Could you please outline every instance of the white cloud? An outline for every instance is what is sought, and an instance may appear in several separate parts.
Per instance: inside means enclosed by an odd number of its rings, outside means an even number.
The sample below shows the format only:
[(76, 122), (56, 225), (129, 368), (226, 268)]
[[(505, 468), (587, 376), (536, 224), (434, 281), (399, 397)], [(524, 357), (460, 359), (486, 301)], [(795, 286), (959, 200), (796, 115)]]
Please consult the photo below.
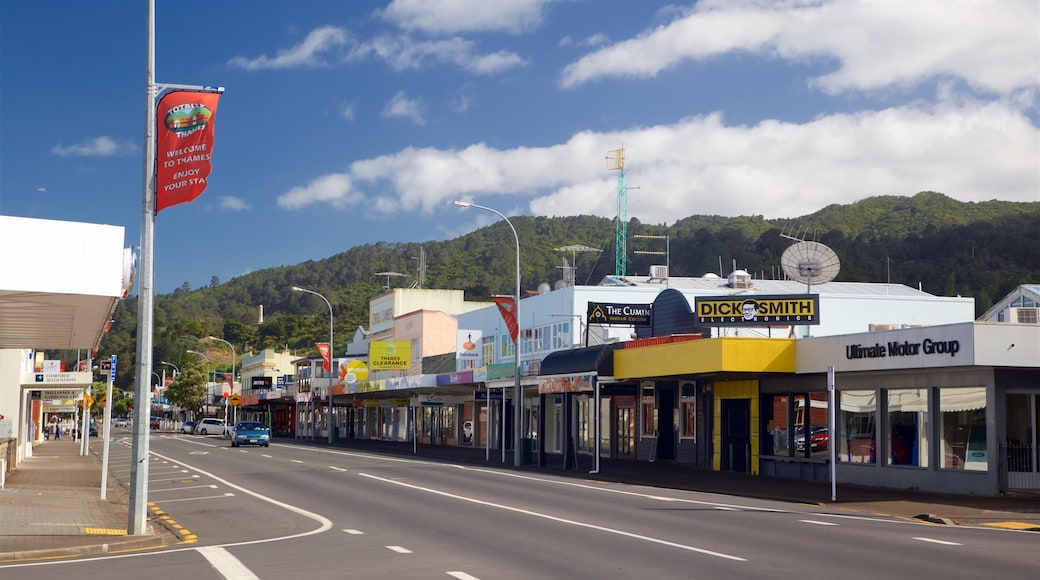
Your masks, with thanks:
[(136, 152), (137, 148), (131, 141), (120, 143), (107, 136), (102, 136), (86, 140), (78, 144), (66, 146), (58, 144), (51, 148), (51, 153), (63, 157), (93, 157), (123, 155)]
[(422, 103), (420, 99), (410, 99), (405, 95), (404, 91), (399, 91), (385, 106), (382, 115), (388, 118), (402, 118), (409, 119), (414, 123), (418, 125), (426, 124), (422, 112)]
[(383, 18), (406, 30), (438, 34), (452, 34), (461, 32), (502, 31), (517, 33), (532, 30), (541, 23), (543, 7), (555, 0), (440, 0), (433, 2), (426, 0), (394, 0), (378, 14)]
[(352, 162), (347, 173), (327, 175), (305, 187), (293, 189), (278, 200), (281, 206), (298, 208), (321, 202), (341, 206), (364, 204), (369, 211), (388, 214), (410, 211), (429, 213), (446, 207), (454, 199), (490, 200), (487, 204), (524, 204), (530, 214), (551, 216), (591, 214), (612, 218), (616, 212), (616, 172), (607, 171), (604, 156), (624, 143), (630, 217), (653, 223), (667, 223), (691, 214), (758, 215), (774, 218), (802, 216), (834, 203), (847, 203), (874, 195), (910, 195), (925, 190), (939, 191), (961, 201), (1005, 200), (1037, 201), (1040, 183), (1035, 161), (1040, 157), (1040, 131), (1019, 111), (1000, 103), (963, 102), (826, 116), (801, 124), (769, 120), (753, 126), (727, 126), (720, 114), (691, 117), (670, 125), (658, 125), (608, 133), (580, 132), (558, 145), (497, 150), (480, 143), (461, 149), (407, 148), (393, 154)]
[(221, 209), (233, 211), (241, 211), (250, 209), (250, 204), (241, 198), (232, 196), (223, 196), (218, 198), (219, 205)]
[(997, 5), (975, 0), (919, 0), (912, 2), (880, 2), (868, 0), (793, 0), (786, 2), (764, 2), (760, 0), (703, 0), (671, 21), (632, 38), (591, 53), (565, 67), (560, 84), (568, 89), (604, 77), (648, 78), (687, 61), (705, 59), (736, 52), (753, 52), (792, 61), (834, 59), (836, 69), (813, 80), (825, 93), (835, 93), (911, 85), (930, 78), (957, 78), (976, 88), (1003, 94), (1040, 85), (1040, 60), (1037, 49), (1040, 38), (1040, 6), (1033, 0), (1008, 0)]
[(323, 66), (327, 64), (322, 56), (333, 51), (348, 42), (348, 36), (345, 30), (332, 26), (324, 26), (311, 31), (301, 43), (289, 49), (280, 51), (276, 57), (261, 56), (250, 58), (240, 56), (230, 59), (228, 64), (233, 67), (248, 70), (275, 69)]
[(486, 54), (478, 54), (475, 42), (457, 37), (431, 41), (420, 41), (406, 35), (402, 36), (382, 35), (356, 45), (348, 53), (347, 60), (354, 61), (373, 55), (385, 61), (396, 70), (418, 69), (430, 61), (452, 63), (472, 73), (480, 75), (491, 75), (526, 64), (527, 60), (514, 53), (503, 51)]
[(315, 203), (325, 202), (335, 207), (348, 207), (362, 201), (364, 197), (360, 193), (353, 191), (350, 176), (343, 174), (331, 174), (316, 178), (305, 186), (293, 188), (288, 192), (278, 197), (277, 202), (280, 207), (287, 209), (299, 209)]
[(344, 120), (349, 121), (355, 121), (355, 104), (352, 102), (348, 102), (343, 105), (341, 111), (341, 116)]

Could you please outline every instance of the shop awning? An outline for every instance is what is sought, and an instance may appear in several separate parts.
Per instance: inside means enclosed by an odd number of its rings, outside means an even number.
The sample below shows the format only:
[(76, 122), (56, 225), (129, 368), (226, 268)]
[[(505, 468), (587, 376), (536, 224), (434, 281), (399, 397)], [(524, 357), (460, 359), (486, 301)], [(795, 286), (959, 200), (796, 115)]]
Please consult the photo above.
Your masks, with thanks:
[(621, 343), (612, 343), (549, 353), (542, 361), (539, 376), (551, 376), (593, 373), (602, 376), (612, 376), (614, 371), (614, 361), (613, 354), (615, 350), (621, 347)]

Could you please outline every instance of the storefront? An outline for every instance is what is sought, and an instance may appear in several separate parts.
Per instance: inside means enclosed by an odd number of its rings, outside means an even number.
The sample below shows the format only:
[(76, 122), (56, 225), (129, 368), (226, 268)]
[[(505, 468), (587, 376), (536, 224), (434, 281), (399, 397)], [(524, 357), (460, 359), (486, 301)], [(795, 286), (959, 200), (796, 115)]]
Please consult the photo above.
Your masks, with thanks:
[[(808, 384), (826, 388), (824, 377), (828, 366), (834, 366), (836, 402), (834, 433), (828, 433), (828, 445), (833, 443), (838, 482), (960, 493), (991, 495), (1012, 489), (1040, 489), (1036, 438), (1040, 425), (1040, 325), (966, 323), (800, 340), (797, 352), (798, 375)], [(817, 388), (813, 400), (826, 395)]]

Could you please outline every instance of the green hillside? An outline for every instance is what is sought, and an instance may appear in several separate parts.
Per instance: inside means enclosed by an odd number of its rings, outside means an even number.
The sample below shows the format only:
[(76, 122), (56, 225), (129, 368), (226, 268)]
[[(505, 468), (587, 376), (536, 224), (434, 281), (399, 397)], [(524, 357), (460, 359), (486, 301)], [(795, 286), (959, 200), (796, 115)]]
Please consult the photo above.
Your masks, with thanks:
[[(730, 217), (693, 215), (668, 226), (643, 224), (633, 218), (628, 227), (628, 275), (646, 275), (653, 264), (664, 264), (666, 247), (672, 276), (700, 276), (710, 271), (725, 276), (736, 266), (759, 278), (780, 278), (779, 258), (795, 237), (823, 242), (833, 248), (843, 263), (838, 281), (887, 282), (905, 284), (938, 295), (974, 297), (979, 315), (1017, 285), (1040, 280), (1040, 203), (993, 202), (963, 203), (931, 191), (910, 197), (876, 196), (847, 205), (832, 205), (810, 215), (784, 220), (767, 220), (759, 216)], [(427, 260), (424, 288), (463, 289), (468, 300), (486, 300), (493, 294), (512, 294), (515, 283), (515, 242), (507, 225), (502, 221), (452, 240), (410, 244), (384, 242), (360, 246), (329, 258), (253, 272), (222, 283), (214, 277), (209, 287), (193, 289), (186, 285), (171, 294), (155, 296), (154, 361), (169, 361), (183, 368), (201, 362), (186, 350), (205, 351), (213, 362), (231, 362), (226, 344), (198, 339), (212, 334), (233, 342), (238, 353), (269, 348), (288, 348), (303, 355), (314, 352), (314, 343), (328, 337), (328, 310), (316, 297), (288, 290), (295, 284), (323, 293), (334, 307), (337, 342), (343, 345), (359, 325), (368, 328), (368, 300), (381, 292), (388, 279), (373, 274), (386, 270), (408, 275), (389, 278), (393, 287), (415, 284), (420, 246)], [(510, 218), (520, 238), (523, 291), (529, 293), (561, 279), (563, 258), (577, 262), (577, 284), (595, 284), (615, 271), (613, 220), (589, 216), (559, 218), (529, 217)], [(128, 389), (132, 383), (138, 301), (133, 297), (119, 303), (111, 332), (102, 340), (101, 355), (118, 354), (121, 362), (117, 385)], [(602, 251), (572, 254), (555, 248), (585, 245)], [(259, 305), (265, 308), (265, 324), (256, 325)], [(669, 240), (640, 238), (644, 235), (667, 236)]]

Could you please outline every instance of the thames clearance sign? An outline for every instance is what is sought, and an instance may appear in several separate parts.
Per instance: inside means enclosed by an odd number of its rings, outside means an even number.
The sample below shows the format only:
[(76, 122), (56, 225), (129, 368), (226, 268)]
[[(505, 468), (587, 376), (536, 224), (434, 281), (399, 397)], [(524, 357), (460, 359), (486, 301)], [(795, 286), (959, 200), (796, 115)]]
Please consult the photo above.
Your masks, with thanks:
[(761, 326), (784, 325), (819, 325), (819, 295), (733, 295), (722, 297), (696, 297), (695, 314), (699, 323), (712, 326)]

